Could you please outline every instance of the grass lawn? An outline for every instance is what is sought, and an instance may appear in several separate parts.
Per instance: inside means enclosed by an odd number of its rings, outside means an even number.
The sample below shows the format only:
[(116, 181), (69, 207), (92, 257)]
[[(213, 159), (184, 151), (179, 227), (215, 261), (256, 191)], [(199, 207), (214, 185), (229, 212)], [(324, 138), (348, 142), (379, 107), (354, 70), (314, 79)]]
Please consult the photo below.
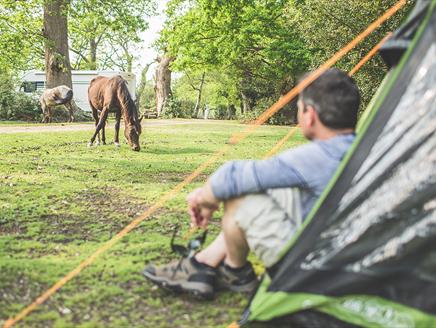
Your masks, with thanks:
[[(244, 126), (230, 122), (204, 123), (152, 126), (144, 128), (141, 138), (141, 153), (134, 152), (124, 143), (120, 149), (113, 146), (113, 129), (108, 130), (107, 137), (111, 142), (108, 146), (85, 147), (90, 135), (89, 131), (21, 133), (0, 135), (0, 325), (9, 317), (15, 315), (54, 283), (70, 271), (156, 201), (225, 144), (232, 133), (243, 130)], [(165, 263), (178, 257), (169, 250), (169, 243), (175, 224), (181, 223), (181, 236), (189, 229), (185, 200), (187, 192), (200, 185), (218, 165), (228, 159), (249, 158), (261, 158), (289, 131), (288, 127), (261, 127), (238, 145), (234, 146), (218, 163), (142, 223), (18, 325), (28, 327), (224, 327), (239, 317), (247, 302), (245, 296), (232, 293), (218, 293), (214, 301), (206, 302), (197, 301), (188, 296), (178, 296), (155, 287), (142, 277), (141, 272), (147, 262)], [(302, 143), (304, 138), (298, 133), (285, 146), (292, 147)], [(217, 213), (208, 241), (217, 233), (221, 213)]]

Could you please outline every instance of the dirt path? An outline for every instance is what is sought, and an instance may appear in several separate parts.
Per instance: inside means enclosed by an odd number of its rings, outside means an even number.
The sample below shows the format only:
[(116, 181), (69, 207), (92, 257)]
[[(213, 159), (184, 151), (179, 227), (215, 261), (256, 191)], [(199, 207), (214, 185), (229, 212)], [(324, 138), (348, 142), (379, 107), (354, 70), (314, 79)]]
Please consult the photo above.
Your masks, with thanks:
[[(56, 123), (54, 124), (30, 124), (10, 125), (0, 126), (0, 134), (24, 133), (35, 132), (54, 132), (77, 131), (94, 130), (94, 124), (92, 123), (75, 124), (67, 123)], [(201, 119), (193, 120), (158, 120), (147, 120), (143, 122), (143, 126), (155, 126), (176, 125), (199, 124), (216, 124), (222, 121), (206, 120), (199, 120)], [(114, 123), (112, 119), (106, 127), (113, 127)]]

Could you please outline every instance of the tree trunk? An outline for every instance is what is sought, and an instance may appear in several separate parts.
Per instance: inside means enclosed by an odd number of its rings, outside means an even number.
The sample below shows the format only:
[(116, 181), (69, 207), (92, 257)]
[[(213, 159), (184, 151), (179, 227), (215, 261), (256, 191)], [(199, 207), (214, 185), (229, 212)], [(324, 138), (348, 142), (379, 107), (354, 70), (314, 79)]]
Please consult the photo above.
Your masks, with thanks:
[(175, 58), (171, 57), (162, 56), (164, 57), (158, 57), (157, 61), (159, 64), (156, 70), (156, 83), (155, 87), (156, 99), (156, 113), (159, 118), (164, 112), (166, 103), (171, 94), (171, 72), (169, 68), (170, 63)]
[(132, 72), (133, 60), (133, 56), (126, 52), (127, 69), (127, 72), (131, 73)]
[(71, 69), (69, 57), (68, 38), (67, 15), (69, 0), (45, 0), (44, 5), (44, 35), (46, 39), (45, 42), (45, 60), (46, 88), (52, 88), (61, 85), (65, 85), (72, 88)]
[(250, 97), (250, 95), (243, 91), (240, 92), (241, 100), (241, 111), (242, 113), (246, 113), (252, 110), (252, 109), (255, 105), (255, 100)]
[(96, 70), (97, 68), (97, 43), (94, 37), (89, 40), (90, 51), (89, 54), (88, 64), (88, 68), (91, 70)]
[(196, 102), (194, 109), (194, 117), (197, 118), (198, 118), (200, 109), (200, 105), (201, 101), (202, 91), (204, 83), (205, 77), (205, 72), (202, 73), (200, 84), (197, 90), (198, 92)]
[(234, 119), (236, 115), (236, 108), (234, 104), (229, 104), (227, 111), (227, 119), (230, 120)]
[(140, 109), (142, 107), (141, 98), (146, 86), (147, 81), (146, 76), (147, 73), (152, 63), (147, 63), (142, 70), (141, 74), (140, 83), (137, 89), (136, 90), (136, 104), (138, 109)]

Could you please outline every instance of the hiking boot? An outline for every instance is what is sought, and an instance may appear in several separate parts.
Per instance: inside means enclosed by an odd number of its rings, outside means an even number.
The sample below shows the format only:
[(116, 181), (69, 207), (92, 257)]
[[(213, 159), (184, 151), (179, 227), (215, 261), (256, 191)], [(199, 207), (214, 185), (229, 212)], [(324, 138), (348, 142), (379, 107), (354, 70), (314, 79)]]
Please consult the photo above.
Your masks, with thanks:
[(216, 285), (218, 289), (225, 289), (238, 292), (242, 292), (251, 293), (258, 287), (259, 281), (257, 278), (252, 266), (250, 262), (247, 262), (243, 267), (239, 268), (232, 268), (223, 262), (222, 261), (217, 269)]
[(216, 275), (215, 269), (207, 265), (197, 262), (194, 257), (189, 258), (184, 258), (159, 267), (151, 265), (147, 266), (143, 272), (144, 276), (152, 282), (160, 286), (176, 292), (188, 292), (199, 298), (210, 299), (213, 297), (214, 291), (214, 283)]

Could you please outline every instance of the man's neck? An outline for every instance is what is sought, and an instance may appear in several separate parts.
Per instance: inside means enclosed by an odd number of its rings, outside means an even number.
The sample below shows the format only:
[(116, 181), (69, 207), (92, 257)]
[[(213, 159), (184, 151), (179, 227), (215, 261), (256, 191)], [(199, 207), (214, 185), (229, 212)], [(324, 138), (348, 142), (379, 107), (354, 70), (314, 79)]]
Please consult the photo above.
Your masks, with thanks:
[(316, 135), (314, 135), (313, 140), (326, 140), (335, 137), (339, 135), (350, 134), (354, 132), (354, 129), (349, 128), (347, 129), (331, 129), (323, 127), (323, 128), (317, 130)]

